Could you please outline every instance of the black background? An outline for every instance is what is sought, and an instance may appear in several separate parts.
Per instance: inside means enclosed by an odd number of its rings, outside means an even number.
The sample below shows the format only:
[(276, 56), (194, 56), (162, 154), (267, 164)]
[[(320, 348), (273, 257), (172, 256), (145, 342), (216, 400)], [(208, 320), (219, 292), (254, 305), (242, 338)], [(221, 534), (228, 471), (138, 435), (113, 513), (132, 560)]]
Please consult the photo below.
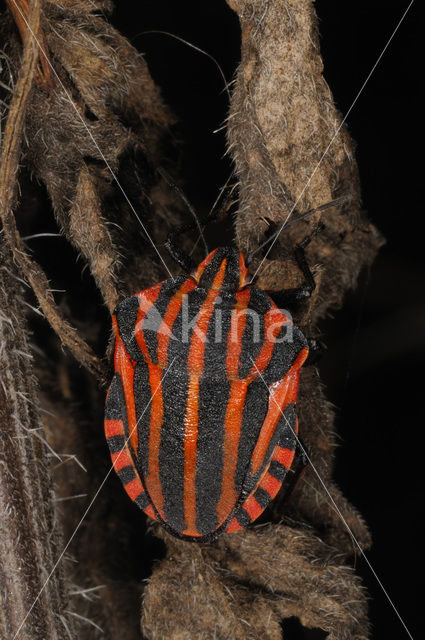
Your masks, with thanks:
[[(419, 170), (422, 164), (417, 131), (421, 128), (417, 87), (417, 8), (412, 7), (346, 120), (350, 131), (357, 144), (357, 155), (361, 176), (365, 209), (387, 240), (370, 272), (362, 275), (357, 291), (348, 296), (344, 308), (322, 324), (328, 349), (320, 365), (329, 398), (336, 404), (341, 445), (337, 456), (336, 477), (345, 494), (362, 511), (373, 533), (374, 545), (367, 557), (414, 637), (420, 637), (417, 612), (421, 562), (423, 553), (422, 447), (420, 441), (422, 422), (425, 297), (422, 229), (420, 224), (422, 197)], [(240, 55), (239, 21), (224, 1), (206, 2), (159, 0), (138, 3), (120, 0), (112, 21), (146, 57), (152, 75), (180, 121), (178, 129), (183, 145), (180, 174), (186, 178), (185, 191), (201, 212), (208, 209), (229, 174), (229, 161), (224, 157), (225, 133), (212, 133), (223, 124), (228, 105), (222, 79), (212, 60), (169, 36), (142, 32), (160, 29), (185, 39), (215, 57), (229, 80), (233, 77)], [(375, 2), (337, 3), (317, 1), (325, 75), (341, 113), (347, 112), (407, 7), (409, 2)], [(374, 640), (409, 637), (364, 560), (358, 560), (358, 567), (371, 596), (370, 607)]]

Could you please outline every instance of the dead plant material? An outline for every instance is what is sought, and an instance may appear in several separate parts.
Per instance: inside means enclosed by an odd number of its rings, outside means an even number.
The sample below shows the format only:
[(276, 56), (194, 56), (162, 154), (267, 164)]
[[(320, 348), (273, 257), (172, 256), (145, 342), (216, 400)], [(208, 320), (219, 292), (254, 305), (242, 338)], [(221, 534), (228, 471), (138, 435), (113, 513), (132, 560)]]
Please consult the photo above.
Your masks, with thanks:
[[(181, 639), (213, 637), (212, 628), (217, 637), (235, 640), (239, 638), (277, 640), (282, 638), (281, 620), (293, 616), (297, 617), (305, 627), (320, 628), (330, 633), (329, 638), (348, 638), (358, 640), (367, 638), (366, 608), (364, 591), (353, 570), (341, 564), (340, 555), (307, 530), (292, 528), (277, 524), (268, 524), (244, 531), (239, 535), (222, 537), (216, 544), (209, 546), (187, 545), (169, 537), (167, 533), (160, 533), (167, 541), (169, 556), (158, 568), (152, 577), (144, 598), (143, 621), (146, 635), (153, 640), (171, 637)], [(166, 616), (161, 614), (165, 600), (168, 604)], [(363, 626), (359, 629), (359, 621), (363, 621)]]
[(36, 638), (59, 640), (64, 637), (66, 626), (72, 633), (74, 626), (66, 612), (68, 602), (66, 577), (61, 565), (43, 589), (44, 584), (63, 546), (53, 502), (53, 490), (49, 464), (49, 452), (40, 413), (38, 384), (34, 376), (26, 322), (22, 314), (23, 300), (21, 278), (4, 239), (0, 235), (0, 414), (1, 436), (0, 461), (0, 639), (13, 639), (18, 631), (20, 640), (32, 640)]
[[(0, 638), (13, 638), (17, 632), (22, 640), (40, 637), (60, 640), (67, 628), (71, 634), (74, 628), (73, 621), (67, 619), (65, 611), (67, 603), (66, 580), (61, 566), (45, 586), (46, 579), (53, 566), (62, 544), (52, 500), (52, 481), (49, 473), (48, 452), (40, 416), (37, 384), (33, 373), (26, 321), (22, 313), (22, 284), (17, 264), (31, 281), (31, 261), (20, 252), (19, 238), (14, 225), (12, 210), (15, 203), (22, 128), (27, 100), (37, 62), (37, 50), (29, 40), (24, 49), (21, 70), (10, 107), (10, 125), (4, 133), (0, 175), (0, 200), (3, 228), (0, 238), (0, 413), (1, 435), (0, 462), (0, 578)], [(29, 16), (30, 25), (37, 34), (41, 3), (33, 2)]]
[[(0, 200), (3, 228), (0, 238), (0, 405), (1, 440), (0, 459), (0, 589), (0, 637), (12, 638), (19, 632), (22, 640), (40, 637), (60, 640), (66, 628), (73, 633), (73, 621), (67, 621), (65, 612), (67, 600), (64, 574), (61, 567), (43, 589), (44, 584), (62, 545), (52, 501), (51, 477), (48, 472), (48, 459), (37, 396), (38, 388), (33, 374), (26, 322), (22, 314), (21, 282), (12, 259), (24, 270), (29, 265), (19, 250), (19, 240), (12, 218), (12, 208), (15, 203), (17, 172), (26, 102), (36, 67), (37, 51), (32, 42), (28, 40), (24, 50), (21, 70), (10, 108), (10, 122), (15, 127), (13, 132), (9, 126), (5, 131), (0, 172)], [(33, 2), (29, 17), (33, 29), (37, 34), (41, 3)]]
[[(162, 159), (160, 153), (161, 141), (167, 128), (172, 122), (171, 114), (162, 104), (160, 93), (151, 80), (146, 64), (133, 47), (98, 14), (99, 9), (107, 10), (109, 3), (81, 3), (44, 2), (44, 25), (58, 87), (48, 101), (42, 91), (35, 91), (29, 109), (26, 133), (31, 142), (27, 149), (26, 161), (37, 176), (46, 185), (58, 222), (69, 240), (85, 258), (108, 308), (112, 312), (119, 297), (132, 291), (129, 282), (131, 269), (139, 270), (147, 247), (155, 263), (159, 261), (147, 238), (140, 238), (135, 211), (142, 212), (146, 223), (146, 216), (151, 216), (153, 190), (158, 181), (153, 172)], [(161, 266), (158, 270), (158, 278), (164, 277)]]
[[(35, 80), (47, 91), (52, 90), (55, 86), (52, 75), (51, 67), (49, 62), (45, 37), (42, 29), (38, 29), (37, 38), (39, 45), (38, 49), (39, 67), (35, 75)], [(27, 34), (29, 11), (29, 7), (28, 0), (5, 0), (7, 5), (13, 16), (21, 37), (23, 44)]]
[[(104, 367), (100, 361), (85, 342), (62, 316), (55, 304), (53, 296), (50, 290), (48, 281), (42, 269), (26, 253), (18, 232), (13, 214), (13, 207), (16, 191), (16, 181), (19, 163), (21, 146), (21, 137), (28, 105), (27, 103), (35, 73), (38, 56), (38, 48), (34, 38), (28, 38), (25, 48), (18, 82), (15, 89), (10, 108), (5, 131), (2, 142), (2, 150), (0, 174), (0, 188), (1, 216), (3, 227), (3, 232), (13, 254), (14, 259), (19, 265), (24, 276), (31, 285), (43, 312), (55, 331), (60, 335), (63, 342), (74, 354), (78, 360), (102, 380), (104, 375)], [(40, 7), (36, 14), (32, 4), (29, 16), (29, 22), (30, 28), (36, 37), (39, 29)]]
[[(2, 583), (9, 589), (0, 620), (0, 638), (12, 638), (39, 592), (40, 596), (20, 633), (22, 638), (96, 637), (102, 624), (112, 639), (122, 632), (129, 638), (139, 637), (139, 605), (141, 585), (124, 573), (124, 579), (108, 573), (103, 581), (102, 568), (116, 567), (117, 562), (110, 558), (110, 549), (127, 530), (118, 517), (108, 536), (103, 523), (111, 507), (107, 499), (103, 504), (103, 518), (94, 510), (95, 519), (86, 518), (85, 524), (97, 521), (95, 538), (91, 527), (84, 545), (77, 544), (75, 554), (83, 568), (80, 574), (62, 551), (82, 516), (78, 495), (94, 495), (108, 471), (108, 458), (102, 444), (101, 413), (105, 394), (97, 389), (97, 382), (105, 379), (105, 366), (86, 343), (94, 328), (77, 332), (68, 324), (55, 302), (46, 275), (37, 262), (28, 255), (14, 217), (18, 200), (18, 166), (25, 166), (46, 188), (60, 225), (87, 263), (108, 309), (112, 311), (122, 292), (133, 290), (132, 269), (143, 273), (147, 284), (162, 277), (161, 267), (155, 266), (129, 204), (115, 184), (104, 159), (116, 175), (125, 167), (122, 178), (124, 190), (138, 210), (149, 211), (156, 201), (167, 202), (167, 194), (157, 186), (154, 169), (159, 160), (159, 141), (171, 120), (139, 54), (95, 12), (108, 9), (107, 3), (43, 3), (43, 31), (48, 34), (48, 50), (58, 84), (50, 96), (34, 81), (39, 55), (33, 38), (26, 37), (24, 53), (13, 22), (7, 14), (2, 14), (2, 41), (8, 47), (3, 59), (17, 80), (11, 87), (11, 98), (2, 145), (1, 184), (2, 253), (10, 269), (16, 269), (16, 279), (5, 278), (1, 317), (13, 333), (1, 336), (2, 353), (20, 351), (30, 371), (32, 354), (28, 342), (24, 303), (10, 304), (20, 276), (25, 279), (32, 289), (45, 316), (60, 340), (51, 337), (39, 346), (49, 347), (51, 359), (37, 363), (39, 380), (56, 400), (58, 394), (62, 402), (57, 406), (32, 390), (30, 398), (25, 382), (9, 358), (2, 358), (2, 380), (5, 396), (2, 400), (2, 464), (1, 489), (2, 521), (9, 533), (2, 536), (0, 548)], [(76, 454), (81, 450), (76, 413), (74, 378), (84, 379), (84, 369), (77, 369), (61, 350), (61, 341), (90, 373), (84, 391), (87, 405), (92, 404), (97, 436), (93, 466), (85, 462), (91, 473), (89, 484)], [(27, 402), (55, 413), (43, 428), (34, 408), (31, 424), (14, 421), (15, 395), (27, 411)], [(30, 30), (37, 34), (40, 3), (30, 3)], [(10, 446), (22, 450), (21, 442), (37, 450), (39, 458), (27, 454), (23, 462)], [(60, 519), (66, 538), (59, 542), (54, 536), (53, 517)], [(44, 441), (47, 426), (53, 462), (49, 476)], [(114, 228), (119, 247), (125, 243), (134, 250), (122, 259), (112, 239)], [(56, 483), (56, 497), (45, 489), (52, 475)], [(55, 562), (62, 558), (47, 585), (42, 587)], [(20, 321), (26, 340), (13, 325)], [(85, 456), (92, 445), (84, 438)], [(118, 274), (124, 263), (128, 277)], [(123, 543), (122, 553), (126, 552), (129, 536)], [(98, 593), (102, 593), (103, 616)], [(4, 87), (11, 81), (5, 74)]]
[[(78, 562), (60, 562), (61, 574), (54, 574), (65, 596), (59, 601), (48, 589), (39, 604), (60, 616), (67, 597), (72, 603), (68, 637), (140, 640), (140, 599), (143, 591), (142, 632), (147, 639), (281, 638), (281, 620), (296, 615), (304, 626), (324, 629), (332, 639), (367, 639), (366, 596), (349, 563), (355, 547), (338, 510), (364, 549), (371, 543), (366, 524), (331, 480), (335, 441), (332, 410), (325, 398), (314, 366), (303, 373), (299, 405), (302, 438), (313, 463), (288, 501), (279, 496), (263, 522), (241, 533), (222, 537), (213, 545), (197, 546), (175, 540), (152, 523), (146, 536), (144, 519), (127, 500), (115, 478), (102, 485), (110, 466), (101, 428), (104, 394), (97, 386), (106, 377), (103, 361), (88, 344), (100, 344), (105, 321), (95, 299), (87, 307), (95, 321), (79, 322), (77, 331), (71, 328), (49, 290), (48, 278), (24, 245), (14, 218), (25, 217), (25, 208), (17, 209), (18, 164), (30, 172), (46, 189), (60, 229), (88, 267), (94, 286), (110, 313), (121, 297), (165, 278), (162, 264), (134, 213), (158, 245), (180, 217), (168, 185), (158, 178), (157, 169), (164, 164), (173, 119), (151, 78), (144, 60), (103, 17), (111, 3), (98, 1), (43, 1), (42, 25), (55, 86), (49, 95), (33, 81), (39, 57), (31, 38), (26, 38), (24, 52), (12, 18), (4, 18), (1, 30), (15, 79), (2, 152), (1, 197), (5, 255), (12, 254), (17, 272), (28, 281), (53, 331), (43, 340), (35, 332), (37, 373), (43, 393), (34, 401), (49, 411), (44, 421), (51, 447), (61, 459), (50, 471), (56, 485), (56, 514), (67, 538), (80, 526), (69, 551)], [(382, 239), (360, 212), (359, 183), (352, 145), (322, 74), (314, 11), (311, 0), (228, 1), (241, 18), (242, 57), (233, 90), (228, 127), (229, 148), (239, 185), (239, 209), (235, 220), (237, 244), (246, 252), (256, 247), (268, 228), (264, 217), (281, 224), (295, 207), (299, 213), (347, 193), (352, 200), (339, 211), (323, 213), (325, 228), (308, 247), (308, 262), (319, 265), (317, 290), (309, 303), (294, 311), (295, 320), (314, 336), (317, 320), (340, 303), (347, 289), (355, 285), (360, 270), (370, 263)], [(292, 257), (294, 245), (311, 231), (321, 218), (320, 213), (283, 233), (259, 270), (259, 285), (274, 290), (297, 285), (302, 277)], [(134, 554), (153, 562), (152, 533), (163, 543), (165, 558), (144, 570), (149, 579), (145, 587)], [(30, 503), (45, 525), (52, 505), (47, 498), (41, 505), (30, 493)], [(21, 534), (44, 545), (47, 529), (32, 527)], [(38, 32), (39, 2), (30, 2), (30, 24)], [(8, 361), (4, 361), (18, 392), (26, 386)], [(37, 591), (42, 570), (28, 575), (29, 594)], [(27, 460), (38, 488), (40, 482), (35, 460)], [(23, 306), (17, 305), (14, 312), (25, 332)], [(68, 347), (83, 369), (61, 351), (61, 342)], [(35, 568), (40, 561), (34, 546), (27, 546)], [(0, 616), (1, 632), (8, 636), (9, 622)], [(97, 499), (81, 523), (81, 517), (94, 494)], [(22, 604), (25, 586), (21, 580), (16, 586)], [(55, 638), (54, 631), (48, 628), (41, 638)], [(22, 515), (29, 504), (17, 504), (17, 512)], [(27, 341), (22, 342), (26, 356), (31, 356)], [(324, 491), (315, 469), (333, 498)], [(4, 282), (10, 300), (11, 281)], [(88, 496), (82, 508), (79, 496)]]

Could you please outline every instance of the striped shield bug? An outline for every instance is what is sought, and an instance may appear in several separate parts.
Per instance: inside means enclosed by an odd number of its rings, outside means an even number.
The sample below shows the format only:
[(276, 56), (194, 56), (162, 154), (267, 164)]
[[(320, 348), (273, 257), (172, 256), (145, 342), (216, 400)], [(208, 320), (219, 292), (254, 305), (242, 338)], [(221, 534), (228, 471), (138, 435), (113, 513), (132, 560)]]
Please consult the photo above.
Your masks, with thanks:
[[(175, 536), (190, 541), (211, 541), (224, 532), (235, 532), (258, 518), (279, 490), (294, 458), (297, 441), (296, 399), (300, 370), (308, 355), (307, 341), (286, 312), (281, 311), (268, 294), (252, 285), (242, 254), (235, 246), (214, 249), (190, 274), (171, 278), (123, 300), (112, 315), (115, 337), (114, 374), (107, 396), (105, 416), (105, 433), (114, 469), (120, 478), (128, 495), (147, 515), (156, 520)], [(297, 259), (312, 290), (314, 282), (302, 252), (309, 238), (298, 249)]]

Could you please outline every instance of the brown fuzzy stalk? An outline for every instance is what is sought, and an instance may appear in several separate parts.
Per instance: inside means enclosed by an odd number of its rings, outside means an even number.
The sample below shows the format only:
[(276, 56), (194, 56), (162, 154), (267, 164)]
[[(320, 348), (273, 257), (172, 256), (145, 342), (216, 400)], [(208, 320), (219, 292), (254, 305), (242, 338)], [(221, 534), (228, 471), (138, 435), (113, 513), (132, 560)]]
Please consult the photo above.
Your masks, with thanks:
[[(30, 28), (38, 34), (40, 11), (45, 51), (53, 79), (49, 91), (34, 80), (39, 59), (33, 38), (26, 38), (24, 50), (11, 16), (3, 13), (1, 32), (14, 78), (2, 147), (0, 182), (3, 266), (0, 350), (3, 354), (0, 394), (2, 453), (0, 468), (0, 568), (1, 588), (0, 638), (11, 638), (57, 559), (62, 558), (36, 604), (19, 638), (56, 638), (150, 640), (281, 639), (282, 621), (295, 615), (305, 627), (324, 629), (331, 639), (367, 639), (369, 627), (365, 593), (352, 567), (352, 555), (371, 543), (364, 520), (333, 483), (332, 472), (335, 441), (333, 410), (325, 398), (315, 366), (305, 367), (300, 386), (300, 432), (312, 462), (291, 496), (279, 495), (261, 521), (246, 531), (221, 537), (215, 544), (200, 546), (175, 540), (151, 522), (146, 536), (146, 520), (127, 499), (116, 477), (112, 477), (102, 431), (104, 389), (99, 387), (107, 378), (105, 335), (110, 329), (110, 315), (119, 299), (165, 278), (161, 256), (152, 246), (146, 230), (158, 246), (181, 217), (171, 189), (155, 170), (167, 165), (164, 149), (174, 120), (139, 53), (103, 18), (111, 3), (85, 0), (30, 1)], [(352, 144), (323, 76), (312, 0), (227, 0), (239, 16), (242, 33), (241, 61), (233, 88), (228, 124), (228, 151), (234, 161), (239, 190), (239, 207), (235, 218), (236, 242), (246, 254), (265, 238), (268, 219), (281, 224), (286, 218), (345, 194), (352, 196), (342, 207), (317, 214), (283, 232), (264, 261), (257, 257), (258, 285), (269, 291), (295, 286), (302, 281), (292, 249), (322, 221), (326, 228), (308, 245), (307, 258), (315, 267), (317, 287), (310, 301), (294, 310), (294, 320), (314, 337), (319, 319), (342, 303), (344, 293), (355, 284), (361, 269), (370, 263), (383, 240), (360, 211), (359, 182)], [(67, 291), (58, 305), (36, 250), (31, 256), (19, 230), (37, 215), (18, 196), (19, 166), (46, 190), (59, 230), (89, 270), (91, 293), (71, 327), (71, 301), (79, 300), (79, 289)], [(47, 323), (26, 315), (34, 294)], [(16, 276), (29, 284), (26, 306), (17, 295)], [(46, 437), (56, 460), (47, 464)], [(34, 349), (30, 349), (28, 322), (32, 324)], [(54, 519), (61, 527), (64, 543), (60, 545)], [(40, 229), (48, 214), (45, 206), (39, 217)], [(36, 392), (35, 372), (42, 392)], [(29, 188), (22, 176), (21, 189)]]
[[(46, 582), (63, 543), (58, 531), (52, 499), (53, 495), (46, 448), (43, 444), (45, 437), (40, 415), (37, 384), (33, 373), (26, 321), (22, 313), (21, 279), (13, 258), (20, 268), (21, 273), (31, 279), (28, 272), (31, 262), (20, 250), (19, 238), (13, 223), (12, 210), (16, 195), (16, 182), (21, 142), (21, 133), (28, 93), (34, 76), (38, 55), (35, 45), (29, 41), (24, 50), (21, 69), (10, 108), (10, 119), (4, 135), (0, 172), (0, 202), (3, 225), (0, 241), (0, 420), (1, 430), (0, 475), (0, 638), (14, 638), (19, 631), (20, 640), (30, 640), (36, 637), (57, 640), (63, 637), (66, 627), (72, 634), (74, 622), (66, 620), (65, 610), (67, 601), (62, 567)], [(39, 24), (40, 2), (33, 2), (28, 20), (36, 34)]]

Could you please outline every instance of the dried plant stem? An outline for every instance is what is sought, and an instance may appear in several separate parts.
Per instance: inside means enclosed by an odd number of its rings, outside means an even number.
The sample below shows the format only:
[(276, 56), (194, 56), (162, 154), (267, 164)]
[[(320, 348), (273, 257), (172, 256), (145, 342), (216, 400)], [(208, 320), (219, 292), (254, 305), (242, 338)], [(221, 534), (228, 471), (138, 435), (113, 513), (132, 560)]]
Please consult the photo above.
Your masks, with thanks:
[[(14, 274), (15, 270), (6, 238), (14, 248), (13, 255), (20, 261), (18, 234), (10, 219), (15, 196), (22, 127), (24, 120), (26, 103), (39, 56), (33, 42), (29, 38), (24, 49), (21, 72), (15, 91), (11, 107), (10, 122), (5, 133), (0, 178), (0, 203), (4, 228), (1, 240), (0, 269), (0, 352), (1, 356), (0, 399), (1, 448), (0, 453), (0, 617), (0, 638), (11, 639), (19, 631), (19, 640), (31, 640), (36, 637), (54, 640), (63, 638), (64, 629), (60, 618), (61, 612), (65, 607), (65, 590), (61, 573), (56, 574), (38, 599), (38, 595), (58, 552), (60, 541), (55, 525), (45, 448), (42, 444), (43, 432), (37, 409), (37, 395), (27, 341), (27, 329), (18, 292), (20, 285)], [(36, 0), (31, 5), (29, 21), (37, 34), (40, 14), (40, 2)], [(27, 618), (29, 608), (34, 601), (35, 605)]]
[[(13, 213), (13, 208), (16, 201), (17, 181), (22, 140), (22, 131), (24, 124), (27, 104), (37, 66), (39, 51), (34, 37), (28, 37), (25, 43), (21, 68), (10, 106), (7, 122), (2, 142), (2, 150), (0, 170), (0, 217), (2, 221), (4, 236), (11, 250), (15, 261), (33, 289), (42, 311), (63, 342), (81, 363), (85, 366), (102, 382), (105, 378), (105, 366), (86, 343), (63, 317), (56, 305), (46, 277), (40, 266), (27, 255), (18, 231)], [(39, 30), (40, 16), (40, 2), (34, 2), (30, 4), (29, 21), (31, 30), (36, 36)]]
[[(0, 639), (11, 640), (19, 630), (19, 640), (32, 640), (40, 638), (48, 640), (61, 640), (64, 636), (64, 628), (60, 617), (67, 604), (65, 581), (61, 569), (54, 574), (44, 590), (44, 583), (61, 550), (62, 541), (57, 529), (47, 454), (45, 434), (38, 407), (39, 390), (34, 376), (27, 335), (27, 329), (20, 292), (21, 286), (9, 248), (0, 236), (0, 418), (1, 432), (0, 467)], [(68, 621), (69, 628), (73, 630), (73, 623)], [(32, 603), (36, 603), (27, 618)]]

